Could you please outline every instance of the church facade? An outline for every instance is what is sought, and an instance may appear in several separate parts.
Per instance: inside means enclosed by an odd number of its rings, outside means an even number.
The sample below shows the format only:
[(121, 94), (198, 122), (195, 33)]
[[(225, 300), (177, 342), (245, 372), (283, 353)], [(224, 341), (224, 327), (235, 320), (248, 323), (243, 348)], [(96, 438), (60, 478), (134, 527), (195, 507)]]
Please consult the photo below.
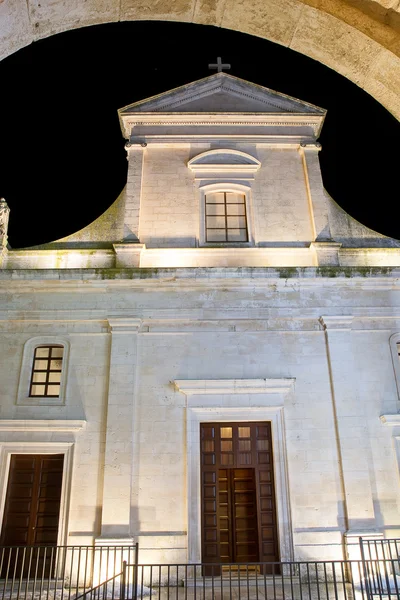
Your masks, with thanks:
[[(7, 246), (8, 206), (0, 201), (0, 383), (0, 516), (1, 544), (139, 544), (141, 563), (179, 562), (230, 563), (354, 558), (359, 535), (378, 540), (400, 535), (399, 500), (400, 437), (400, 243), (368, 229), (348, 216), (324, 191), (319, 164), (319, 136), (325, 116), (325, 110), (220, 72), (204, 79), (121, 109), (119, 115), (129, 163), (126, 187), (114, 204), (95, 222), (72, 236), (35, 248), (13, 250)], [(16, 482), (25, 477), (30, 496), (38, 500), (27, 505)], [(41, 494), (52, 500), (40, 509)]]

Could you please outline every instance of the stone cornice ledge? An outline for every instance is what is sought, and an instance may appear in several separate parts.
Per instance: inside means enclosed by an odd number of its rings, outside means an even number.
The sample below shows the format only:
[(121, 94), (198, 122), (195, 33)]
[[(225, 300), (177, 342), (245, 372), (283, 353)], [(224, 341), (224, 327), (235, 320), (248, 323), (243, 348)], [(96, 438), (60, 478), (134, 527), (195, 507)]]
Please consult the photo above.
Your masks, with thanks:
[(338, 316), (333, 315), (329, 316), (321, 316), (319, 320), (321, 325), (324, 330), (337, 330), (346, 331), (351, 330), (354, 317), (351, 315), (340, 315)]
[(175, 380), (174, 383), (177, 390), (188, 396), (193, 395), (236, 394), (286, 394), (294, 389), (295, 378), (269, 379), (246, 379), (194, 380)]
[(77, 432), (86, 428), (86, 420), (60, 420), (56, 419), (52, 420), (26, 420), (4, 419), (0, 419), (0, 431), (7, 431), (11, 432), (18, 431), (23, 431), (30, 432), (34, 431), (59, 432)]
[(380, 419), (383, 424), (387, 426), (400, 426), (400, 413), (395, 413), (397, 414), (385, 414), (380, 416)]

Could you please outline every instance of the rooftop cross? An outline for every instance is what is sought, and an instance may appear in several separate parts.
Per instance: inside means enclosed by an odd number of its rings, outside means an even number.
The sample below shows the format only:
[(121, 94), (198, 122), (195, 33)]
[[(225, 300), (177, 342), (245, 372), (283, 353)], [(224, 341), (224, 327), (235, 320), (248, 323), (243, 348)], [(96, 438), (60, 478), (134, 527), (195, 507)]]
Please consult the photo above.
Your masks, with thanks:
[(208, 67), (210, 69), (217, 69), (217, 72), (222, 72), (224, 68), (225, 69), (227, 70), (231, 69), (231, 65), (222, 63), (222, 61), (221, 57), (218, 57), (217, 59), (217, 63), (209, 64)]

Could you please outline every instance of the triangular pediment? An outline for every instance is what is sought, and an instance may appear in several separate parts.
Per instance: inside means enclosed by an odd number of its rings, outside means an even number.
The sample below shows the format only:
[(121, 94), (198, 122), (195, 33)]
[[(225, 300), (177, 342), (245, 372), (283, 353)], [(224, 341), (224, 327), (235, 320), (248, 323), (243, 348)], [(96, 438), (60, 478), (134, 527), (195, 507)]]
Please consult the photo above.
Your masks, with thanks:
[(134, 103), (119, 110), (121, 117), (136, 113), (150, 112), (169, 113), (271, 113), (309, 114), (323, 116), (326, 111), (321, 108), (272, 90), (224, 73), (218, 73), (213, 75), (147, 99)]

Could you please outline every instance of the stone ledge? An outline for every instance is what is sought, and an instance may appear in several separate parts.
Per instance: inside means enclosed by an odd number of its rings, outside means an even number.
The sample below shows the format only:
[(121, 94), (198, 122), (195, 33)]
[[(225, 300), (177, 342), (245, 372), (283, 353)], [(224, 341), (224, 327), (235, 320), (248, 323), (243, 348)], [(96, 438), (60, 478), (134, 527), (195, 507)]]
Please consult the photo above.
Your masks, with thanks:
[(117, 268), (96, 268), (82, 269), (78, 268), (54, 269), (0, 269), (0, 281), (21, 281), (25, 280), (36, 281), (42, 280), (53, 281), (83, 280), (98, 281), (167, 279), (173, 281), (180, 279), (229, 279), (234, 278), (247, 279), (313, 279), (318, 278), (335, 279), (342, 278), (349, 279), (356, 278), (367, 279), (388, 278), (395, 279), (400, 278), (400, 267), (357, 267), (322, 266), (318, 267), (187, 267)]
[(0, 422), (0, 431), (7, 431), (11, 432), (16, 431), (23, 431), (30, 432), (34, 431), (57, 432), (76, 432), (85, 429), (86, 425), (86, 420), (26, 420), (2, 419)]

